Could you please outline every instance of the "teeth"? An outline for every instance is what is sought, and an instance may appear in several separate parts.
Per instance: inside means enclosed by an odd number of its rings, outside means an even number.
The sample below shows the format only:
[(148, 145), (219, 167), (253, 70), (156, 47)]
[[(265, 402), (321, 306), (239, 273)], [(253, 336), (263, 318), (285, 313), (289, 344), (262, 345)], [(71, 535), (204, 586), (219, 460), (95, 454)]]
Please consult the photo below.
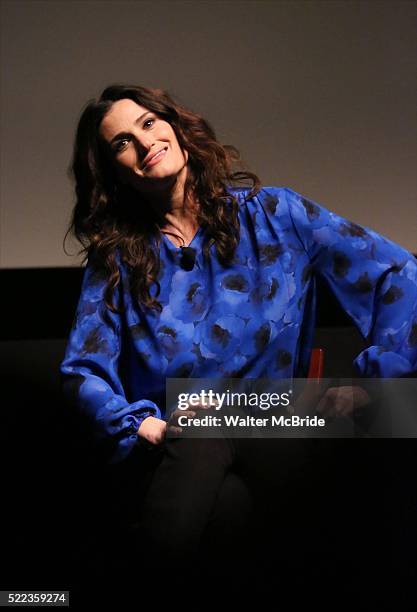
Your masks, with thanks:
[(154, 156), (152, 157), (150, 161), (152, 161), (158, 157), (163, 153), (165, 152), (165, 149), (163, 149)]

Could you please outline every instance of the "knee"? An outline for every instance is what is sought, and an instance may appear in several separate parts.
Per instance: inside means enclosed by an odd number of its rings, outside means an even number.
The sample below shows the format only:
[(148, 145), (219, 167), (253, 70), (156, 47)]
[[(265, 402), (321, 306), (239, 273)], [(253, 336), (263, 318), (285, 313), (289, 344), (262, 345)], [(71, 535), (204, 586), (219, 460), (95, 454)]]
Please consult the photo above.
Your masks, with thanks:
[(171, 461), (180, 462), (186, 462), (193, 465), (200, 464), (204, 464), (208, 462), (212, 465), (215, 463), (226, 468), (233, 462), (235, 452), (232, 440), (221, 438), (166, 438), (164, 445), (164, 451)]

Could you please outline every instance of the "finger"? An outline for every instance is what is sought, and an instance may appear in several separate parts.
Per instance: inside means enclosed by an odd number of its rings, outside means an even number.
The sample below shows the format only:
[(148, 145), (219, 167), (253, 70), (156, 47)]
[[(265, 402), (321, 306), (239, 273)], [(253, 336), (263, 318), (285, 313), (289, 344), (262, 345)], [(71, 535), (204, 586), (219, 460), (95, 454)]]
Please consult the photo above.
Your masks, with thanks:
[(352, 387), (348, 386), (343, 386), (338, 388), (336, 393), (335, 404), (336, 412), (338, 416), (347, 416), (352, 413), (353, 409), (353, 394)]
[(326, 393), (326, 395), (322, 397), (318, 404), (316, 408), (316, 411), (323, 416), (328, 416), (329, 406), (329, 398)]
[(359, 386), (353, 386), (353, 399), (354, 409), (362, 408), (367, 405), (372, 401), (369, 395), (366, 390)]
[(219, 406), (219, 402), (216, 400), (212, 400), (214, 401), (209, 401), (202, 403), (204, 402), (199, 402), (198, 404), (193, 406), (194, 408), (199, 409), (211, 409), (216, 408)]
[(185, 409), (187, 410), (177, 408), (176, 410), (171, 413), (171, 416), (173, 416), (177, 417), (186, 415), (191, 417), (196, 415), (195, 411), (193, 410)]
[(330, 387), (327, 391), (321, 402), (322, 404), (321, 409), (323, 416), (332, 417), (340, 416), (342, 409), (344, 405), (344, 399), (342, 393), (340, 392), (340, 388), (334, 387)]
[(334, 404), (333, 406), (335, 415), (339, 417), (344, 415), (344, 414), (349, 408), (350, 403), (348, 394), (346, 396), (346, 391), (340, 388), (335, 394), (334, 400)]
[(181, 416), (185, 416), (189, 418), (196, 416), (196, 414), (195, 410), (182, 410), (176, 415), (177, 417)]
[(178, 435), (178, 434), (182, 433), (182, 428), (178, 426), (169, 426), (168, 430), (170, 434), (174, 435)]
[(182, 432), (182, 427), (181, 427), (177, 424), (169, 424), (167, 428), (167, 434), (171, 435), (175, 435), (174, 436)]
[(178, 425), (178, 419), (181, 417), (185, 416), (188, 418), (192, 418), (196, 416), (196, 412), (195, 411), (187, 410), (183, 410), (177, 409), (170, 415), (169, 422), (170, 425)]
[(354, 404), (353, 397), (349, 398), (345, 398), (343, 404), (340, 409), (340, 416), (344, 416), (346, 417), (351, 415), (354, 411)]

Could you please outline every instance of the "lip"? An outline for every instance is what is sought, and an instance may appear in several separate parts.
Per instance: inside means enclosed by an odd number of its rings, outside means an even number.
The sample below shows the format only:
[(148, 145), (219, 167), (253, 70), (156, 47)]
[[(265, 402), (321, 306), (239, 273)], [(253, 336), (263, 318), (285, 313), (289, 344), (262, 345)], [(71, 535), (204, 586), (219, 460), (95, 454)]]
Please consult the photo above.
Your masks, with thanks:
[[(143, 168), (149, 167), (155, 165), (161, 160), (163, 159), (166, 153), (168, 147), (164, 147), (158, 151), (151, 156), (150, 158), (148, 157), (149, 161), (146, 161), (147, 158), (145, 158)], [(162, 152), (160, 151), (164, 151), (164, 153), (160, 155), (157, 155)]]

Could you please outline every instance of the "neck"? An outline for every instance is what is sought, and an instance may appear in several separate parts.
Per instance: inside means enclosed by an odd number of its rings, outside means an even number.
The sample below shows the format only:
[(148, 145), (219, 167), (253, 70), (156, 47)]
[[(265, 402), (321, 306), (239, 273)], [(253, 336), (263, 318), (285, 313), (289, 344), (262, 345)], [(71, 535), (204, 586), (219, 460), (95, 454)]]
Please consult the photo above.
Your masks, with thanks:
[(185, 197), (185, 187), (186, 171), (177, 176), (175, 182), (167, 188), (163, 189), (155, 193), (147, 194), (146, 199), (152, 207), (155, 213), (159, 227), (164, 232), (179, 235), (186, 243), (193, 237), (198, 228), (197, 216), (198, 206), (197, 198), (190, 194)]
[(173, 242), (179, 246), (185, 246), (189, 244), (198, 230), (198, 225), (196, 213), (197, 207), (195, 201), (190, 204), (183, 203), (167, 212), (158, 224), (162, 232), (168, 234)]

